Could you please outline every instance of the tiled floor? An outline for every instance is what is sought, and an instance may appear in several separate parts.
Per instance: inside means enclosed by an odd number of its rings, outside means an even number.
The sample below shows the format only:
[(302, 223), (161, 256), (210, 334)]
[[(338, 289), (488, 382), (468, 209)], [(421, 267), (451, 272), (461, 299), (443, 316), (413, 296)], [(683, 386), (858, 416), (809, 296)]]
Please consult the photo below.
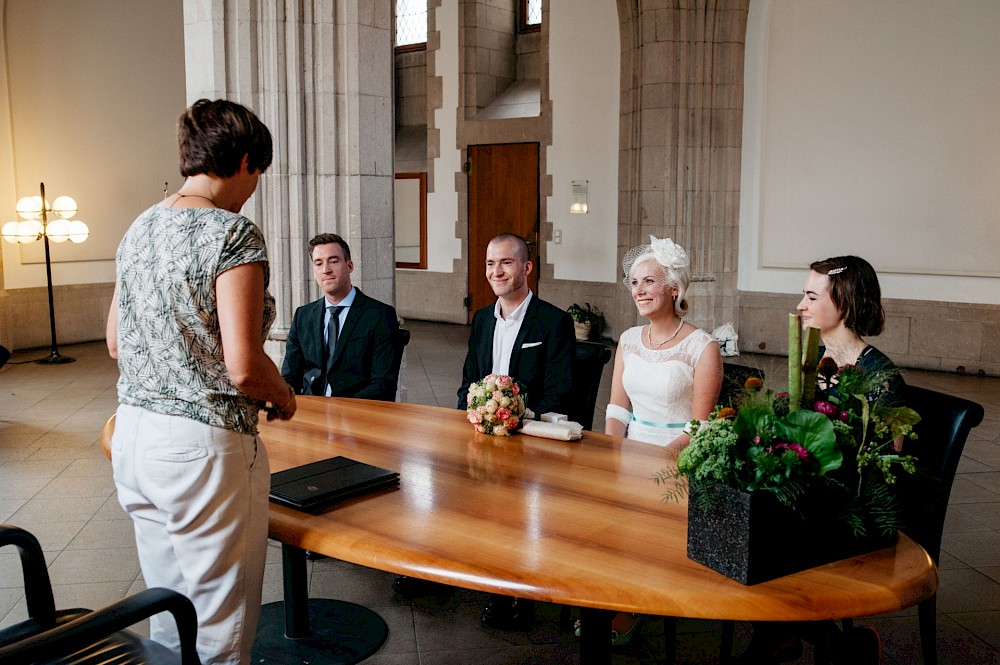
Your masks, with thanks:
[[(78, 361), (68, 365), (11, 364), (0, 370), (0, 521), (22, 525), (37, 535), (45, 548), (58, 607), (99, 607), (143, 587), (129, 522), (117, 503), (109, 464), (96, 445), (99, 428), (116, 407), (116, 366), (99, 343), (69, 346), (61, 350)], [(1000, 663), (1000, 379), (922, 372), (905, 372), (907, 381), (972, 399), (986, 406), (986, 421), (971, 434), (954, 488), (943, 547), (938, 603), (940, 661), (945, 664)], [(481, 629), (478, 618), (486, 596), (468, 591), (434, 602), (412, 603), (392, 596), (392, 575), (335, 561), (311, 563), (311, 595), (352, 600), (376, 610), (390, 625), (390, 640), (367, 662), (379, 664), (441, 664), (573, 663), (578, 659), (577, 641), (557, 629), (558, 607), (542, 605), (536, 628), (528, 633), (502, 633)], [(406, 401), (453, 407), (469, 330), (463, 326), (409, 322), (413, 338), (407, 352)], [(863, 620), (877, 625), (885, 638), (886, 664), (920, 663), (916, 611)], [(713, 663), (718, 661), (718, 624), (691, 621), (680, 623), (679, 656), (680, 663)], [(26, 616), (17, 556), (8, 548), (0, 556), (0, 627)], [(662, 622), (648, 620), (634, 645), (616, 654), (614, 663), (656, 662), (662, 656)], [(272, 544), (265, 582), (265, 603), (281, 599), (280, 550)], [(601, 430), (609, 390), (610, 365), (607, 366), (594, 427)], [(744, 356), (740, 362), (780, 371), (783, 359)], [(14, 363), (45, 355), (40, 352), (15, 354)], [(737, 641), (746, 641), (746, 631), (741, 628)], [(802, 663), (812, 662), (808, 646)]]

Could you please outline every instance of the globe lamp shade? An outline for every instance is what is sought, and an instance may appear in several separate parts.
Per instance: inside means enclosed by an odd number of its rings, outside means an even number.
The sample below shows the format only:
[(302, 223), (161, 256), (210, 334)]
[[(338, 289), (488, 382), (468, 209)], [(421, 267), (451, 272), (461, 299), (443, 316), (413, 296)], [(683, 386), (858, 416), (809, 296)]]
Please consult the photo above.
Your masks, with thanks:
[(69, 240), (74, 243), (77, 244), (84, 242), (89, 236), (89, 228), (83, 221), (77, 220), (72, 220), (68, 222), (69, 230)]

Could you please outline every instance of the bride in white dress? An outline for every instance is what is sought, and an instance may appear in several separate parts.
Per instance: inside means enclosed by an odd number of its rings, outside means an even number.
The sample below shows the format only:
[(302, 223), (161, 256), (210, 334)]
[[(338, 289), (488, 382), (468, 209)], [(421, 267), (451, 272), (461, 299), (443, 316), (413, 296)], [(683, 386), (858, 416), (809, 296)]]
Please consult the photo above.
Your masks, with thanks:
[[(678, 451), (689, 443), (689, 437), (684, 431), (685, 425), (693, 419), (707, 420), (717, 401), (722, 382), (723, 370), (722, 358), (718, 343), (709, 334), (682, 320), (688, 309), (685, 293), (689, 283), (688, 258), (684, 250), (669, 239), (660, 239), (650, 236), (650, 244), (633, 248), (623, 258), (624, 282), (629, 288), (639, 314), (649, 320), (648, 324), (627, 329), (620, 337), (615, 359), (610, 402), (607, 407), (605, 433), (666, 447)], [(612, 619), (612, 646), (629, 643), (640, 624), (638, 615), (620, 612)], [(578, 637), (582, 628), (578, 620), (576, 627)]]
[(660, 239), (650, 236), (650, 244), (634, 248), (627, 253), (623, 261), (625, 280), (640, 315), (648, 319), (648, 324), (631, 328), (622, 333), (616, 354), (610, 402), (607, 407), (605, 433), (680, 450), (690, 439), (684, 432), (685, 425), (693, 419), (706, 420), (716, 403), (722, 380), (722, 359), (718, 343), (708, 334), (683, 320), (688, 308), (685, 293), (689, 283), (688, 258), (684, 250), (669, 239)]

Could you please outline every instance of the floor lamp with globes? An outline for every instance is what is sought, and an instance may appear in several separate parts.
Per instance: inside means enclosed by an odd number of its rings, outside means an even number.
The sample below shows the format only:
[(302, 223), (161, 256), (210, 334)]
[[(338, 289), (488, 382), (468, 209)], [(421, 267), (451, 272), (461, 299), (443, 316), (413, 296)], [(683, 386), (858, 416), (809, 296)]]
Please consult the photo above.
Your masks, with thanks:
[[(29, 244), (42, 238), (44, 243), (51, 339), (51, 348), (49, 356), (35, 361), (40, 364), (60, 364), (74, 362), (74, 358), (64, 356), (59, 353), (57, 341), (49, 242), (61, 243), (68, 240), (74, 243), (82, 243), (89, 237), (89, 230), (85, 222), (70, 219), (77, 213), (77, 204), (70, 196), (61, 196), (55, 199), (51, 206), (45, 197), (45, 185), (40, 183), (40, 196), (21, 198), (17, 203), (16, 208), (20, 221), (8, 221), (2, 228), (2, 239), (12, 243)], [(50, 214), (55, 217), (50, 222)]]

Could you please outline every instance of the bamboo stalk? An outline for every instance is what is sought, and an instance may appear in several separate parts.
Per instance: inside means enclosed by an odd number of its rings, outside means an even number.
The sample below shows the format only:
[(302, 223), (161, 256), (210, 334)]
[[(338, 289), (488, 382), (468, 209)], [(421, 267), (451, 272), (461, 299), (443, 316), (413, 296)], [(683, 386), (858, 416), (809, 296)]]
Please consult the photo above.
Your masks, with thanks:
[(805, 408), (810, 408), (814, 400), (817, 381), (819, 334), (818, 328), (808, 327), (805, 331), (805, 342), (802, 346), (802, 357), (801, 364), (803, 376), (802, 380), (803, 384), (802, 388), (803, 394), (802, 403)]
[(797, 314), (789, 314), (788, 329), (789, 340), (788, 359), (788, 379), (789, 407), (790, 411), (795, 411), (801, 408), (802, 400), (802, 367), (801, 363), (802, 353), (802, 335), (801, 316)]

